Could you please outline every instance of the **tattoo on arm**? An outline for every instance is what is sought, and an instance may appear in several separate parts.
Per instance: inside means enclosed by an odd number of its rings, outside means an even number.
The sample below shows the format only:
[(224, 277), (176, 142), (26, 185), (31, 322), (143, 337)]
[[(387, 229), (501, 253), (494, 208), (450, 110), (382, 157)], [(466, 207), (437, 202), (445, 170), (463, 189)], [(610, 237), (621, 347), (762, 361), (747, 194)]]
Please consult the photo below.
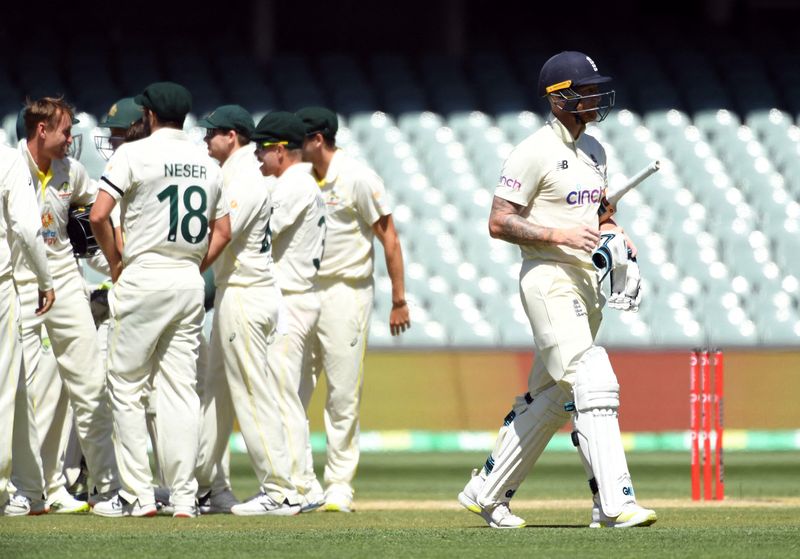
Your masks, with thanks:
[(525, 207), (495, 196), (493, 203), (490, 218), (490, 230), (493, 236), (512, 243), (523, 245), (541, 243), (554, 243), (555, 229), (536, 225), (528, 222), (521, 214)]

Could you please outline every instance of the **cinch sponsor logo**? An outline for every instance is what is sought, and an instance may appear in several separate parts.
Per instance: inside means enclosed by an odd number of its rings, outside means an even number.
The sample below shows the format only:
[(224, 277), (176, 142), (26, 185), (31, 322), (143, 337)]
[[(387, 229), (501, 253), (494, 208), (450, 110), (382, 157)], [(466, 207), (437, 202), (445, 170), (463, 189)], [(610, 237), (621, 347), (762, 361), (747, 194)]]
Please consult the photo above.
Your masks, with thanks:
[(591, 190), (581, 190), (571, 191), (566, 197), (566, 202), (570, 205), (586, 205), (592, 203), (599, 203), (602, 198), (602, 190), (598, 189)]
[(513, 190), (517, 191), (521, 189), (521, 183), (515, 179), (506, 177), (502, 175), (500, 179), (500, 184), (505, 186)]

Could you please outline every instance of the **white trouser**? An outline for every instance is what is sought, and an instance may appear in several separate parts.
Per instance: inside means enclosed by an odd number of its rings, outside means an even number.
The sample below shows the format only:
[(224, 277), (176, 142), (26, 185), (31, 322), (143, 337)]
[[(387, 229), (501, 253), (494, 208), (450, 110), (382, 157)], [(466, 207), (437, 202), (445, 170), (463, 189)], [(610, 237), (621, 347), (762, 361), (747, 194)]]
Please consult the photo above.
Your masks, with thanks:
[(119, 466), (122, 497), (131, 502), (137, 500), (143, 505), (155, 503), (147, 449), (147, 431), (143, 393), (151, 371), (157, 376), (156, 405), (157, 441), (159, 465), (170, 490), (172, 505), (194, 506), (198, 486), (194, 474), (198, 449), (200, 404), (196, 389), (198, 347), (204, 312), (203, 306), (204, 290), (201, 276), (196, 266), (181, 266), (166, 270), (140, 267), (126, 268), (109, 295), (111, 322), (109, 333), (109, 388), (113, 413), (114, 445)]
[[(15, 403), (20, 377), (25, 377), (21, 373), (22, 356), (19, 308), (17, 293), (11, 277), (0, 279), (0, 427), (0, 486), (0, 507), (8, 500), (8, 486), (12, 470), (12, 425), (15, 421)], [(27, 406), (23, 402), (23, 406), (27, 411)]]
[[(583, 355), (592, 345), (601, 321), (602, 298), (595, 271), (569, 265), (524, 261), (520, 273), (520, 289), (522, 302), (531, 324), (536, 348), (535, 360), (528, 379), (528, 392), (538, 420), (532, 416), (514, 419), (501, 430), (495, 448), (484, 470), (487, 480), (480, 496), (481, 505), (486, 506), (509, 499), (529, 472), (552, 436), (570, 417), (565, 405), (571, 400), (578, 363)], [(517, 398), (516, 408), (519, 404), (523, 396)]]
[[(58, 378), (63, 381), (74, 416), (78, 436), (88, 467), (91, 487), (102, 493), (116, 489), (118, 485), (116, 465), (111, 437), (111, 420), (106, 387), (106, 375), (98, 347), (96, 332), (82, 278), (77, 267), (54, 278), (54, 287), (57, 293), (56, 302), (48, 313), (38, 317), (34, 314), (37, 303), (37, 287), (32, 281), (20, 285), (23, 316), (23, 349), (27, 380), (29, 405), (33, 409), (35, 421), (27, 424), (27, 435), (18, 437), (20, 444), (26, 444), (38, 454), (41, 447), (47, 485), (53, 490), (64, 484), (66, 479), (61, 475), (63, 455), (71, 425)], [(27, 450), (21, 453), (22, 463), (15, 467), (15, 481), (18, 475), (29, 476), (31, 469), (30, 454)], [(57, 366), (43, 354), (41, 327), (43, 323)], [(27, 482), (20, 480), (19, 485), (22, 491), (28, 491)]]
[(303, 494), (310, 492), (315, 478), (310, 458), (309, 428), (304, 404), (301, 400), (301, 391), (304, 362), (319, 318), (320, 304), (317, 291), (302, 293), (283, 292), (281, 301), (281, 328), (270, 340), (267, 361), (271, 388), (275, 397), (281, 421), (284, 427), (286, 446), (288, 450), (292, 483)]
[[(350, 488), (357, 469), (359, 458), (359, 412), (364, 376), (363, 363), (365, 355), (374, 295), (372, 278), (358, 281), (343, 281), (323, 279), (318, 280), (321, 310), (317, 331), (317, 338), (304, 377), (300, 395), (306, 409), (319, 376), (323, 371), (326, 376), (328, 392), (325, 403), (324, 420), (327, 439), (327, 460), (324, 473), (325, 486), (339, 485)], [(307, 471), (313, 466), (308, 463)]]
[(277, 324), (279, 292), (276, 287), (228, 287), (217, 288), (211, 346), (212, 362), (222, 360), (237, 420), (262, 491), (278, 502), (300, 503), (297, 491), (291, 479), (291, 463), (275, 388), (276, 383), (265, 366), (271, 359), (276, 346), (267, 344)]
[[(209, 491), (216, 493), (231, 489), (230, 474), (230, 439), (233, 429), (234, 409), (224, 367), (222, 350), (212, 352), (202, 333), (198, 363), (198, 382), (197, 389), (201, 404), (201, 426), (196, 475), (198, 482), (198, 495), (203, 496)], [(212, 318), (207, 315), (206, 320)]]

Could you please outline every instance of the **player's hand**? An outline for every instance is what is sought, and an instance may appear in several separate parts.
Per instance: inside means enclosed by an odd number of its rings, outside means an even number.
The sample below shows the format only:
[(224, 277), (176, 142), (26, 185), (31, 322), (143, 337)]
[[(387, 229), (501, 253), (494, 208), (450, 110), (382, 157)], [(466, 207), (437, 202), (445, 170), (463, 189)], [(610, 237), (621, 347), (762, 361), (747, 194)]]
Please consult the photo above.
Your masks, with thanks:
[[(632, 240), (625, 232), (624, 228), (618, 224), (614, 223), (611, 227), (603, 227), (604, 224), (601, 224), (601, 232), (608, 231), (621, 234), (624, 236), (629, 253), (631, 258), (635, 259), (638, 254), (638, 250), (636, 246)], [(614, 222), (606, 222), (608, 223), (612, 223)]]
[(392, 309), (390, 315), (390, 330), (393, 337), (401, 334), (411, 327), (408, 305), (406, 301), (403, 300), (398, 302), (393, 302)]
[(38, 307), (35, 312), (36, 315), (41, 315), (49, 311), (53, 305), (55, 300), (55, 296), (54, 289), (50, 289), (46, 291), (38, 290)]
[(590, 253), (597, 247), (600, 239), (599, 231), (595, 228), (584, 226), (561, 230), (563, 237), (561, 244)]

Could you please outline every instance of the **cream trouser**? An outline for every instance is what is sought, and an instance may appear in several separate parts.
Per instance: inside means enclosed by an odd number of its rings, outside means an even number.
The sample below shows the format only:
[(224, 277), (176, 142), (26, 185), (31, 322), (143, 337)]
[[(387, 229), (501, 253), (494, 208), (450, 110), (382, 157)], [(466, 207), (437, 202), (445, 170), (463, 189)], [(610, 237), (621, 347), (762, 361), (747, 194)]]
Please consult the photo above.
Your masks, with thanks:
[(196, 390), (198, 347), (204, 312), (203, 305), (204, 291), (202, 278), (196, 266), (188, 265), (168, 268), (127, 267), (109, 295), (111, 322), (109, 330), (109, 389), (113, 413), (114, 445), (119, 467), (122, 497), (131, 502), (138, 500), (141, 505), (154, 504), (152, 477), (148, 459), (146, 417), (143, 394), (151, 372), (157, 377), (155, 394), (158, 459), (161, 470), (169, 488), (173, 505), (193, 506), (196, 498), (197, 484), (194, 474), (198, 448), (200, 403)]
[(25, 377), (21, 374), (22, 355), (18, 296), (11, 277), (7, 277), (0, 280), (0, 427), (0, 486), (0, 507), (8, 500), (8, 486), (12, 469), (12, 430), (10, 426), (14, 423), (15, 407), (15, 401), (20, 377)]
[[(318, 283), (321, 309), (316, 338), (310, 358), (304, 373), (300, 393), (303, 404), (307, 408), (320, 374), (326, 374), (328, 391), (325, 402), (324, 419), (327, 442), (327, 459), (324, 474), (325, 486), (340, 485), (350, 489), (359, 462), (359, 412), (364, 376), (363, 365), (373, 304), (374, 289), (372, 279), (355, 282), (336, 281), (320, 279)], [(307, 473), (313, 476), (312, 464), (307, 462)]]
[[(43, 490), (54, 491), (66, 483), (62, 471), (65, 450), (71, 424), (67, 404), (71, 406), (79, 441), (87, 462), (91, 487), (102, 493), (118, 488), (117, 472), (111, 436), (112, 431), (105, 372), (98, 345), (96, 331), (83, 281), (77, 267), (53, 279), (57, 300), (49, 312), (41, 316), (35, 316), (38, 290), (33, 282), (21, 284), (20, 293), (22, 308), (23, 351), (26, 374), (27, 405), (33, 418), (15, 425), (15, 447), (20, 449), (14, 465), (14, 483), (22, 493), (37, 498)], [(56, 367), (43, 344), (45, 332), (56, 361)], [(16, 417), (21, 419), (22, 414), (18, 412)]]
[[(320, 311), (319, 297), (316, 291), (302, 293), (283, 292), (281, 307), (281, 326), (270, 342), (267, 360), (271, 388), (277, 402), (277, 409), (284, 427), (286, 444), (289, 455), (291, 478), (293, 484), (300, 493), (306, 494), (311, 490), (314, 479), (310, 456), (309, 427), (305, 409), (301, 397), (301, 388), (304, 363), (317, 323)], [(306, 471), (311, 470), (310, 477)]]

